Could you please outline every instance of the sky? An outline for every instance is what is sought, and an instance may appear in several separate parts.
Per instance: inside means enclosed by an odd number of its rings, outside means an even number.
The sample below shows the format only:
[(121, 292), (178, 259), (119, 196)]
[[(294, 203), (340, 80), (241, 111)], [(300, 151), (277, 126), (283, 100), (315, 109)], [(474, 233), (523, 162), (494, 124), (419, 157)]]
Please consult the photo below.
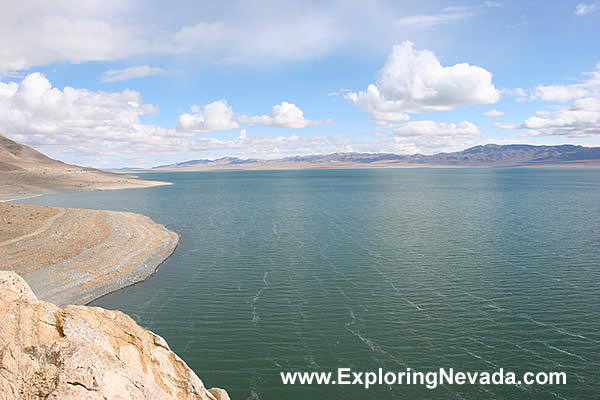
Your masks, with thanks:
[(381, 152), (405, 154), (458, 151), (481, 143), (572, 144), (600, 147), (600, 2), (560, 1), (334, 1), (211, 1), (59, 0), (51, 2), (25, 0), (0, 4), (0, 133), (63, 161), (100, 168), (145, 167), (194, 159), (212, 159), (228, 156), (271, 159), (290, 156), (339, 152)]

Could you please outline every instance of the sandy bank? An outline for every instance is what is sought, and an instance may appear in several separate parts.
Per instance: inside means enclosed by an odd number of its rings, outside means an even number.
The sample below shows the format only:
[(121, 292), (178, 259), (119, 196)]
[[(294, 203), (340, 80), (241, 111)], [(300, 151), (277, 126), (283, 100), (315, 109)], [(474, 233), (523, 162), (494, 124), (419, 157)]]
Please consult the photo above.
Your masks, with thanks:
[(167, 182), (141, 180), (131, 176), (105, 173), (103, 172), (75, 167), (70, 170), (38, 169), (34, 171), (22, 171), (0, 172), (0, 201), (8, 201), (41, 195), (68, 192), (127, 189), (132, 188), (143, 188), (171, 184)]
[(70, 304), (85, 304), (103, 295), (142, 280), (152, 274), (156, 269), (174, 250), (178, 242), (178, 235), (147, 217), (136, 213), (33, 206), (10, 203), (0, 203), (0, 270), (13, 270), (23, 277), (40, 299), (62, 306)]

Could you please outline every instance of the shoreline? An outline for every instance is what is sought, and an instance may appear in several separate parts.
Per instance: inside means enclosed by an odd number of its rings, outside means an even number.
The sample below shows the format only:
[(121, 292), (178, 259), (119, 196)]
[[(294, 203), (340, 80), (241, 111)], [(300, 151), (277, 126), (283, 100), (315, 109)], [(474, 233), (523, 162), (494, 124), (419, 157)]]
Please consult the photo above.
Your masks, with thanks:
[[(37, 181), (31, 183), (31, 177), (29, 173), (23, 173), (21, 177), (18, 173), (4, 173), (0, 172), (0, 202), (9, 202), (53, 194), (85, 192), (130, 189), (140, 189), (161, 186), (168, 186), (174, 184), (171, 182), (137, 179), (126, 176), (121, 179), (112, 181), (91, 183), (87, 181), (76, 181), (70, 182), (69, 180), (57, 182), (49, 183), (45, 181), (40, 181), (40, 177), (36, 176)], [(53, 180), (52, 176), (44, 179)]]
[(174, 253), (178, 246), (181, 238), (181, 234), (177, 233), (178, 232), (170, 231), (178, 235), (174, 245), (172, 249), (169, 253), (165, 255), (164, 259), (162, 261), (158, 262), (154, 270), (145, 277), (144, 278), (124, 286), (117, 288), (116, 289), (100, 295), (81, 305), (90, 306), (90, 304), (111, 294), (127, 288), (132, 287), (145, 281), (149, 279), (155, 275), (158, 271), (164, 262)]
[(154, 274), (160, 266), (176, 249), (181, 236), (149, 218), (137, 213), (118, 211), (94, 210), (26, 205), (3, 201), (0, 205), (0, 217), (10, 228), (2, 234), (6, 240), (0, 240), (0, 270), (13, 270), (24, 278), (40, 299), (62, 306), (70, 304), (88, 304), (108, 294), (143, 281)]
[(37, 194), (29, 196), (10, 199), (1, 199), (0, 202), (10, 202), (23, 200), (33, 198), (40, 197), (44, 194)]

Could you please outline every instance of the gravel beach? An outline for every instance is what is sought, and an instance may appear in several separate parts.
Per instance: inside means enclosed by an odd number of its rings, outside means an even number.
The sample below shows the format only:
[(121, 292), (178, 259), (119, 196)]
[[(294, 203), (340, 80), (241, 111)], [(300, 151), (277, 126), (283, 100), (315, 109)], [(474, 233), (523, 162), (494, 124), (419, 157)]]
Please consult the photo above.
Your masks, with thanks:
[(39, 299), (53, 303), (61, 307), (70, 304), (86, 304), (101, 296), (145, 279), (174, 251), (179, 239), (178, 235), (147, 217), (136, 213), (23, 205), (5, 202), (0, 204), (0, 270), (14, 270), (25, 279)]

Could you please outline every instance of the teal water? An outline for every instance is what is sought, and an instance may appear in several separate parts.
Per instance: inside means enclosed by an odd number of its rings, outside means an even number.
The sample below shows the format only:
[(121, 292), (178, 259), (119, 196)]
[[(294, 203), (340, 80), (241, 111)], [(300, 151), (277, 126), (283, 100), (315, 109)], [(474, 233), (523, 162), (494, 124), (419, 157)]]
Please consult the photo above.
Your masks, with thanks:
[[(149, 280), (96, 300), (93, 305), (122, 310), (143, 326), (160, 334), (208, 385), (226, 388), (234, 399), (305, 399), (319, 397), (334, 399), (597, 399), (600, 392), (600, 169), (446, 169), (151, 173), (142, 177), (174, 182), (172, 186), (145, 189), (56, 195), (30, 199), (27, 203), (133, 211), (145, 214), (183, 235), (178, 249)], [(566, 371), (566, 386), (443, 386), (431, 391), (420, 386), (379, 386), (366, 390), (357, 386), (283, 386), (278, 371), (327, 371), (346, 366), (356, 371), (415, 369), (428, 372), (443, 367), (466, 371), (493, 371), (501, 367), (515, 372)]]

